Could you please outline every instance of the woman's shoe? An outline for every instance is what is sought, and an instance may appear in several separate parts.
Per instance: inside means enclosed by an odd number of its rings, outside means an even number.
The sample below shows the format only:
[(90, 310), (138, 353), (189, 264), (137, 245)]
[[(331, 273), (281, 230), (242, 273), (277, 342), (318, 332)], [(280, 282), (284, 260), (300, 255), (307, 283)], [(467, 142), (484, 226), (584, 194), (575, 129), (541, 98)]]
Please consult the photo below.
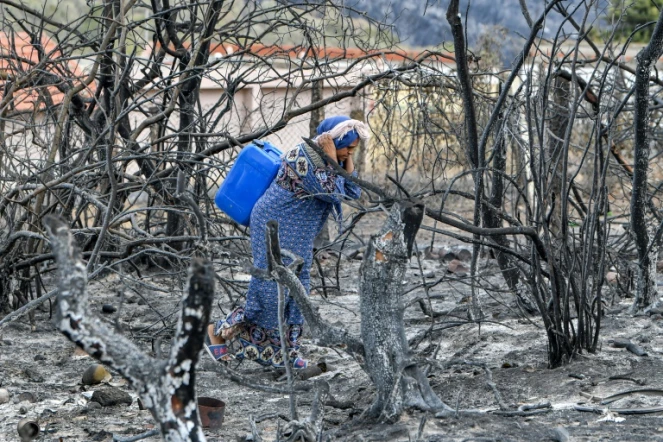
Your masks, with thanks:
[(217, 362), (230, 360), (232, 356), (230, 353), (227, 344), (212, 344), (208, 333), (205, 333), (204, 345), (207, 352), (213, 360)]

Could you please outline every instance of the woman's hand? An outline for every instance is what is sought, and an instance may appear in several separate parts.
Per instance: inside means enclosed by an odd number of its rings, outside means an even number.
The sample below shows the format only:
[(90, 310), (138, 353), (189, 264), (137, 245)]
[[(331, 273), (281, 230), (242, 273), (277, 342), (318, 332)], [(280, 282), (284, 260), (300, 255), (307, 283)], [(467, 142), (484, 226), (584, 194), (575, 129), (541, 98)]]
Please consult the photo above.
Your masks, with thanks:
[(352, 174), (355, 170), (353, 157), (351, 153), (344, 162), (344, 167), (347, 173)]
[(323, 150), (326, 154), (328, 156), (333, 160), (338, 163), (336, 148), (333, 141), (332, 137), (328, 134), (322, 134), (317, 138), (317, 143)]

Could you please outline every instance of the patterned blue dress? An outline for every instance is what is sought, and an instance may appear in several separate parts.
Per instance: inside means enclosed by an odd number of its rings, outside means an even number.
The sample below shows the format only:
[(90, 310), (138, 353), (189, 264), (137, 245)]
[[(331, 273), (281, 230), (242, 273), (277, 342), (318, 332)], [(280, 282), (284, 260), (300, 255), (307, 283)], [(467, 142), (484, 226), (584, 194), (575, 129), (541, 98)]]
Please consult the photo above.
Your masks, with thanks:
[[(313, 258), (313, 242), (329, 215), (333, 213), (337, 220), (341, 220), (341, 201), (345, 198), (357, 199), (361, 192), (360, 188), (337, 174), (318, 154), (305, 144), (301, 144), (286, 152), (276, 178), (254, 207), (250, 218), (251, 242), (254, 267), (267, 269), (267, 257), (265, 239), (267, 221), (274, 220), (278, 221), (281, 246), (305, 260), (299, 278), (308, 293), (310, 289), (310, 270)], [(218, 322), (215, 329), (216, 336), (225, 330), (229, 352), (239, 359), (247, 358), (263, 364), (279, 367), (283, 366), (278, 329), (277, 286), (275, 282), (252, 277), (246, 298), (246, 306), (230, 313), (226, 319)], [(286, 290), (285, 320), (288, 330), (288, 343), (291, 350), (290, 357), (296, 368), (306, 368), (306, 362), (297, 356), (304, 318), (294, 300), (288, 296)], [(284, 263), (289, 265), (290, 259), (284, 257)]]

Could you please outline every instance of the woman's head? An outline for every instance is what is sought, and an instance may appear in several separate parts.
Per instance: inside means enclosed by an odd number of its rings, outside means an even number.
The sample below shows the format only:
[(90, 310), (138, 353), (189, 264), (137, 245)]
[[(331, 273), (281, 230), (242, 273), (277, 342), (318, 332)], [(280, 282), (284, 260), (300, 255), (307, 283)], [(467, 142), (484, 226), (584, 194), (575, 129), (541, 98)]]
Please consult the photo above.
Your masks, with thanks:
[(348, 157), (352, 156), (355, 150), (359, 143), (359, 138), (355, 138), (355, 139), (349, 146), (341, 148), (339, 150), (338, 146), (336, 152), (338, 163), (344, 163), (348, 158)]
[(365, 123), (351, 119), (346, 116), (336, 116), (324, 119), (319, 125), (317, 129), (317, 134), (329, 133), (332, 137), (337, 150), (345, 149), (356, 146), (360, 138), (366, 140), (369, 136), (368, 128)]

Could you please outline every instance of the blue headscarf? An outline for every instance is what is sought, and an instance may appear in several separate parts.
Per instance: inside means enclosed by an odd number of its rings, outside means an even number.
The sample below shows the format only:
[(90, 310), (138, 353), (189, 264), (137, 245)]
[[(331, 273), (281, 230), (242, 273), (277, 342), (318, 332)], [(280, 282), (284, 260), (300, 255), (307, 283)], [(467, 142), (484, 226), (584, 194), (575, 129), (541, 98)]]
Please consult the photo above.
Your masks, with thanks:
[[(336, 116), (327, 118), (322, 121), (317, 128), (317, 134), (320, 135), (326, 132), (331, 131), (334, 127), (340, 123), (351, 119), (346, 116)], [(356, 140), (359, 138), (357, 131), (353, 129), (343, 136), (333, 140), (337, 150), (340, 149), (346, 148)]]

